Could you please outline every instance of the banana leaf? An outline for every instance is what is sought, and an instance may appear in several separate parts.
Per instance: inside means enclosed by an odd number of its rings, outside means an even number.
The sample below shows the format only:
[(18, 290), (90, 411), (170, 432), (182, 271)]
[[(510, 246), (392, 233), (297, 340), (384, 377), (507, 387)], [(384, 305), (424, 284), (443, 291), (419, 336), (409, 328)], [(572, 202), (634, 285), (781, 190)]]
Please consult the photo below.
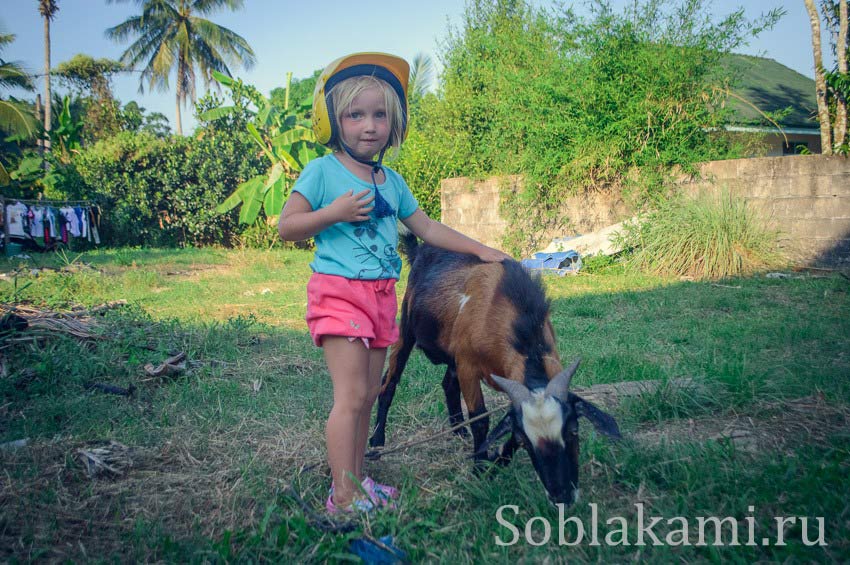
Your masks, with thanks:
[(239, 222), (243, 224), (252, 224), (256, 220), (263, 202), (263, 194), (264, 188), (260, 183), (254, 187), (253, 190), (246, 194), (246, 198), (243, 203), (239, 216)]
[(237, 189), (220, 204), (216, 207), (215, 211), (220, 214), (228, 212), (249, 198), (249, 194), (258, 188), (262, 188), (267, 175), (256, 176), (238, 185)]
[(272, 139), (271, 143), (276, 148), (282, 145), (288, 146), (298, 141), (315, 141), (315, 136), (312, 130), (296, 125), (291, 129), (283, 132)]
[(218, 71), (213, 71), (212, 75), (219, 83), (225, 86), (231, 87), (237, 84), (234, 79)]
[(288, 183), (286, 177), (281, 177), (269, 188), (265, 195), (263, 206), (264, 211), (267, 217), (271, 217), (279, 215), (283, 206), (285, 196), (284, 192)]
[(273, 154), (269, 150), (267, 146), (255, 125), (249, 122), (246, 126), (246, 128), (249, 132), (254, 140), (255, 140), (272, 163), (275, 163), (277, 160)]
[(236, 106), (227, 106), (225, 107), (214, 108), (202, 113), (197, 116), (202, 120), (209, 121), (213, 121), (226, 116), (233, 114), (236, 110)]

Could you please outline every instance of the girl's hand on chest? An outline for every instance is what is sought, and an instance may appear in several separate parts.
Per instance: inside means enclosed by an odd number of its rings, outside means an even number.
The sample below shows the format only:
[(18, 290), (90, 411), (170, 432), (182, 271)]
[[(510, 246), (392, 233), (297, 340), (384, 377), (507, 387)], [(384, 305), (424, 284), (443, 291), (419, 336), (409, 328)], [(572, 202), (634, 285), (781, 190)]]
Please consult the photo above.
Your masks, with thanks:
[(365, 189), (355, 195), (353, 189), (337, 198), (327, 207), (333, 219), (337, 222), (361, 222), (369, 219), (369, 214), (373, 208), (372, 203), (374, 200), (374, 196), (367, 196), (371, 193), (371, 189)]

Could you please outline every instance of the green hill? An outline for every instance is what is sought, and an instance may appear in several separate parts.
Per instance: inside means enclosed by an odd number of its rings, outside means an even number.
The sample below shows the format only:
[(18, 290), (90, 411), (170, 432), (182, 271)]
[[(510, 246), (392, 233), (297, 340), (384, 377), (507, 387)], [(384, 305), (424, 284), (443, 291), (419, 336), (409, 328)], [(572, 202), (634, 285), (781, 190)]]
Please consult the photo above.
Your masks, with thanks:
[[(766, 112), (774, 112), (788, 108), (792, 111), (778, 122), (783, 126), (817, 128), (817, 106), (814, 80), (803, 75), (771, 59), (766, 58), (735, 54), (727, 56), (723, 64), (732, 71), (733, 80), (732, 91)], [(767, 125), (768, 123), (756, 110), (734, 98), (730, 98), (728, 103), (735, 115), (731, 123), (738, 125)]]

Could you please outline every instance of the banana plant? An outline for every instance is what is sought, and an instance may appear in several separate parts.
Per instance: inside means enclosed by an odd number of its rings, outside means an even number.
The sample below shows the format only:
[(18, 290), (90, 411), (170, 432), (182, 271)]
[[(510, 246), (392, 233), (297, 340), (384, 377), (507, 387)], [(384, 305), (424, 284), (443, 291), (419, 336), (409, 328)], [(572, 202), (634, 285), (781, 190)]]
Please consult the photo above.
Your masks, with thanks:
[[(324, 153), (326, 149), (316, 142), (309, 120), (301, 118), (312, 105), (312, 99), (292, 108), (288, 107), (292, 72), (287, 74), (285, 103), (283, 108), (276, 106), (253, 86), (246, 84), (240, 79), (234, 79), (216, 71), (212, 73), (216, 80), (231, 91), (234, 101), (246, 99), (256, 107), (256, 111), (251, 111), (253, 118), (245, 127), (269, 161), (269, 167), (267, 171), (244, 182), (216, 208), (216, 213), (225, 213), (241, 205), (239, 223), (254, 224), (262, 208), (267, 218), (278, 216), (295, 180), (305, 165), (314, 158)], [(216, 108), (203, 113), (199, 118), (210, 121), (232, 114), (238, 110), (237, 105)]]
[(70, 105), (71, 101), (69, 96), (64, 96), (62, 103), (63, 108), (57, 119), (58, 123), (58, 127), (54, 130), (50, 132), (53, 147), (59, 147), (61, 156), (60, 161), (65, 164), (69, 163), (71, 158), (71, 153), (79, 150), (81, 146), (81, 136), (84, 125), (83, 121), (72, 116)]

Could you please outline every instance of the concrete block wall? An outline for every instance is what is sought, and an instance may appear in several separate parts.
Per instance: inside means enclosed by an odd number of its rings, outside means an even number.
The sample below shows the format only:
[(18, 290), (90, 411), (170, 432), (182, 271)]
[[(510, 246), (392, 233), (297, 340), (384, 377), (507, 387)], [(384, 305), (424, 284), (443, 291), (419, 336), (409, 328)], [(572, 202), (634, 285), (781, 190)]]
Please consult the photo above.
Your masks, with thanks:
[(441, 222), (487, 245), (497, 248), (501, 247), (501, 240), (508, 224), (499, 213), (501, 183), (508, 183), (513, 191), (520, 181), (519, 175), (511, 177), (493, 177), (480, 181), (474, 181), (465, 177), (446, 179), (441, 182)]
[[(508, 176), (474, 180), (464, 177), (443, 180), (441, 184), (441, 222), (490, 246), (501, 248), (503, 235), (508, 224), (499, 213), (501, 199), (500, 191), (503, 186), (505, 190), (514, 191), (519, 190), (520, 176)], [(568, 198), (561, 212), (566, 224), (544, 232), (541, 248), (557, 237), (589, 233), (631, 217), (627, 207), (620, 196), (599, 192)]]
[[(733, 194), (741, 197), (781, 233), (781, 243), (788, 255), (799, 264), (822, 265), (850, 264), (850, 159), (824, 155), (801, 155), (709, 162), (700, 166), (700, 179), (684, 179), (679, 183), (688, 191), (727, 189)], [(500, 188), (516, 190), (522, 178), (515, 176), (503, 178), (495, 177), (477, 181), (466, 178), (445, 179), (441, 187), (442, 222), (489, 245), (499, 247), (507, 224), (499, 214)], [(588, 233), (629, 218), (632, 213), (619, 197), (604, 193), (595, 193), (569, 198), (563, 210), (569, 223), (561, 229), (545, 234), (542, 245), (555, 237)]]
[(716, 190), (726, 187), (732, 194), (743, 198), (751, 208), (759, 211), (764, 219), (780, 232), (780, 243), (791, 258), (801, 264), (824, 265), (850, 264), (850, 159), (834, 156), (812, 155), (800, 155), (710, 162), (700, 166), (701, 179), (683, 181), (682, 185), (689, 190), (707, 189)]

